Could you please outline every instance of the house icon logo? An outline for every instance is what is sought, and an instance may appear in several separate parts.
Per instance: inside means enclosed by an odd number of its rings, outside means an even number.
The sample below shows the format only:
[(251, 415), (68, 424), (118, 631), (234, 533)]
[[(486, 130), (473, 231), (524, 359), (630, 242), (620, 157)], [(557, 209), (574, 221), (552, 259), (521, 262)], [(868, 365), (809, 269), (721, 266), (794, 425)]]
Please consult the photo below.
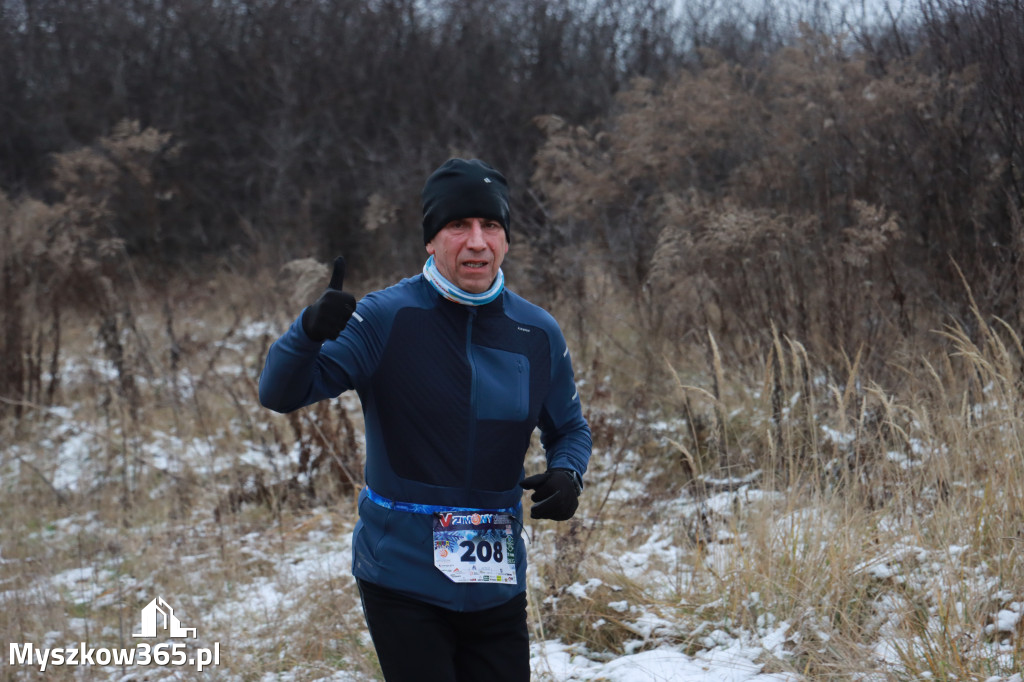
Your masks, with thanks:
[(159, 630), (166, 631), (169, 637), (173, 638), (196, 637), (197, 628), (183, 628), (178, 618), (174, 616), (172, 607), (159, 595), (143, 608), (141, 612), (141, 621), (142, 631), (138, 633), (133, 633), (132, 637), (156, 637)]

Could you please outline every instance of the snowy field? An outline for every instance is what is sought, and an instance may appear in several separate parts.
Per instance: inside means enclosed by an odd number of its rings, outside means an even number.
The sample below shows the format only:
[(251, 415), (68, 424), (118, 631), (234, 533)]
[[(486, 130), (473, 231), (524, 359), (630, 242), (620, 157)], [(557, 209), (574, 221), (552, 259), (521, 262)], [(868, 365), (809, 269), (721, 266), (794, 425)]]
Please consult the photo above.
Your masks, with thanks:
[[(298, 446), (282, 451), (265, 446), (272, 417), (251, 406), (254, 423), (228, 422), (201, 436), (184, 438), (156, 425), (132, 445), (134, 473), (148, 482), (155, 522), (117, 523), (116, 500), (90, 499), (91, 492), (112, 490), (111, 430), (84, 418), (84, 403), (50, 409), (45, 417), (38, 415), (39, 439), (0, 446), (0, 482), (18, 531), (0, 541), (0, 627), (5, 639), (2, 679), (172, 680), (351, 681), (374, 678), (373, 655), (349, 571), (354, 505), (346, 499), (276, 514), (254, 503), (219, 521), (211, 511), (237, 471), (257, 472), (268, 485), (292, 477), (300, 457)], [(790, 507), (785, 494), (761, 490), (759, 471), (737, 480), (707, 480), (709, 493), (696, 500), (689, 489), (666, 490), (640, 447), (596, 449), (577, 528), (591, 540), (574, 554), (566, 549), (564, 530), (549, 522), (527, 523), (533, 679), (540, 681), (665, 682), (777, 682), (816, 679), (800, 672), (800, 656), (831, 647), (829, 623), (835, 614), (808, 606), (798, 620), (775, 614), (767, 597), (757, 591), (735, 595), (735, 585), (755, 584), (749, 575), (757, 540), (749, 531), (751, 518), (795, 561), (827, 557), (834, 520), (814, 509)], [(912, 679), (903, 666), (908, 654), (931, 646), (930, 639), (908, 637), (902, 626), (909, 592), (948, 596), (924, 603), (924, 633), (937, 632), (958, 621), (943, 610), (966, 612), (977, 594), (985, 594), (984, 622), (942, 636), (962, 637), (964, 653), (985, 661), (992, 673), (971, 678), (991, 682), (1024, 682), (1019, 669), (1024, 586), (999, 585), (984, 562), (961, 566), (966, 546), (924, 547), (917, 536), (882, 520), (878, 532), (889, 541), (857, 555), (850, 571), (864, 586), (858, 610), (875, 639), (859, 652), (862, 671), (834, 677), (872, 682)], [(178, 622), (196, 631), (182, 652), (181, 664), (42, 665), (38, 652), (89, 647), (111, 649), (135, 648), (142, 623), (138, 605), (159, 597), (170, 605)], [(253, 363), (247, 342), (266, 330), (254, 326), (224, 355), (218, 377), (243, 377)], [(19, 488), (41, 483), (66, 502), (37, 511), (18, 504)], [(631, 427), (648, 442), (665, 442), (682, 427), (670, 421), (631, 415), (644, 425)], [(67, 381), (113, 377), (113, 369), (100, 360), (77, 360), (65, 367)], [(891, 453), (891, 466), (908, 471), (925, 465), (938, 451), (922, 445), (915, 453)], [(217, 649), (219, 660), (199, 673), (191, 663), (197, 651)], [(186, 402), (200, 382), (181, 374), (172, 386)], [(195, 498), (187, 505), (176, 488), (184, 480), (195, 481)], [(841, 445), (848, 435), (823, 429), (821, 441)], [(358, 418), (356, 398), (343, 395), (341, 407)], [(701, 544), (685, 540), (700, 523), (705, 528)], [(548, 632), (545, 623), (557, 623), (573, 640)], [(624, 415), (613, 412), (606, 419), (613, 427)], [(659, 484), (663, 493), (646, 499)], [(24, 658), (28, 642), (36, 653)]]

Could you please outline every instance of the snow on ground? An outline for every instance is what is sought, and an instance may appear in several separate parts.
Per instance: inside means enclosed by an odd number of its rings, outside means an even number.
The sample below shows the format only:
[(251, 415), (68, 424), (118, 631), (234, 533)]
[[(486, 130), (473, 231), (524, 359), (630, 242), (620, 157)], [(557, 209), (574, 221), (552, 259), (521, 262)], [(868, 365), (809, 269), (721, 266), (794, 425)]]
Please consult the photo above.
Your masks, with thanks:
[[(363, 679), (346, 660), (306, 663), (296, 651), (309, 631), (318, 628), (349, 637), (368, 652), (371, 646), (349, 573), (352, 518), (318, 507), (282, 540), (280, 529), (267, 528), (229, 539), (242, 565), (254, 569), (227, 586), (220, 576), (203, 574), (217, 563), (217, 551), (208, 547), (176, 556), (178, 571), (189, 576), (187, 594), (161, 594), (178, 609), (185, 626), (197, 627), (199, 645), (221, 644), (226, 665), (203, 676), (219, 680), (258, 679), (262, 682), (352, 682)], [(726, 630), (710, 620), (684, 633), (659, 607), (614, 596), (606, 605), (637, 639), (624, 642), (619, 655), (540, 636), (531, 645), (532, 678), (538, 682), (796, 682), (801, 676), (764, 670), (763, 660), (786, 660), (790, 625), (762, 612), (753, 631)], [(687, 578), (690, 558), (675, 542), (679, 519), (730, 516), (738, 506), (771, 501), (776, 494), (756, 489), (759, 471), (742, 479), (707, 480), (709, 487), (727, 492), (712, 493), (699, 503), (683, 495), (661, 510), (662, 518), (677, 522), (646, 521), (643, 536), (604, 551), (600, 559), (620, 577), (643, 585), (646, 593), (671, 598), (672, 586)], [(161, 587), (150, 575), (127, 576), (112, 564), (82, 566), (53, 572), (39, 571), (26, 588), (10, 591), (0, 579), (0, 605), (66, 604), (70, 612), (44, 623), (45, 631), (31, 634), (37, 647), (71, 645), (90, 634), (116, 639), (119, 633), (96, 633), (87, 616), (92, 609), (116, 607), (121, 599), (148, 601)], [(50, 455), (47, 461), (35, 460), (36, 453), (20, 445), (0, 445), (0, 484), (42, 474), (60, 491), (86, 490), (105, 471), (104, 441), (89, 424), (77, 421), (72, 407), (51, 408), (56, 427), (37, 449)], [(260, 468), (275, 480), (293, 467), (297, 452), (282, 453), (226, 437), (236, 451), (226, 451), (211, 439), (184, 440), (158, 430), (138, 448), (145, 465), (173, 474), (186, 470), (209, 478), (239, 465)], [(911, 537), (855, 567), (879, 582), (893, 581), (926, 591), (934, 586), (981, 583), (989, 577), (944, 573), (964, 548), (950, 547), (943, 558), (915, 546)], [(106, 526), (92, 513), (49, 521), (29, 539), (40, 546), (38, 561), (45, 561), (62, 547), (73, 547), (79, 534), (118, 538), (125, 530)], [(96, 666), (75, 671), (76, 678), (122, 682), (140, 679), (197, 679), (183, 670)], [(996, 593), (998, 606), (985, 630), (997, 647), (1001, 634), (1020, 631), (1024, 608), (1019, 592)], [(705, 561), (710, 569), (727, 572), (740, 541), (721, 529), (706, 549)], [(552, 542), (528, 528), (531, 539), (530, 600), (543, 599), (545, 587), (535, 568), (552, 552)], [(645, 494), (646, 482), (622, 475), (606, 496), (608, 504), (624, 506)], [(619, 590), (598, 577), (586, 576), (563, 591), (565, 599), (587, 600), (600, 590)], [(776, 519), (780, 531), (795, 535), (805, 526), (820, 529), (826, 521), (797, 510)], [(898, 666), (897, 634), (876, 644), (877, 659)], [(72, 367), (65, 376), (97, 377), (110, 372), (100, 361)], [(209, 519), (191, 521), (187, 532), (213, 538), (219, 533)], [(326, 622), (309, 622), (311, 610), (328, 602), (338, 605)], [(10, 667), (5, 673), (32, 680), (38, 677), (30, 666)], [(266, 665), (272, 651), (282, 659), (258, 678), (252, 672)], [(652, 421), (650, 432), (671, 432), (673, 424)], [(908, 468), (918, 464), (895, 452), (889, 459)], [(158, 536), (169, 529), (142, 528), (129, 531)], [(887, 596), (876, 603), (879, 618), (886, 618)], [(1024, 682), (1020, 673), (987, 681)], [(624, 468), (636, 465), (635, 453), (625, 453)], [(14, 561), (0, 556), (0, 567), (15, 570)], [(825, 433), (834, 442), (843, 443), (847, 434)], [(140, 621), (124, 624), (124, 631), (137, 632)], [(268, 329), (254, 327), (242, 335), (268, 333)], [(884, 676), (861, 676), (861, 682), (884, 680)], [(188, 376), (181, 375), (181, 390), (189, 385)], [(751, 594), (748, 601), (756, 606), (760, 596)]]
[[(234, 540), (244, 561), (261, 563), (260, 575), (220, 593), (217, 597), (203, 593), (202, 567), (210, 563), (208, 555), (183, 555), (177, 558), (183, 570), (199, 572), (189, 595), (161, 595), (177, 608), (184, 624), (199, 627), (198, 644), (206, 646), (219, 640), (225, 660), (232, 657), (243, 671), (265, 651), (275, 649), (290, 633), (301, 628), (311, 601), (333, 598), (320, 590), (332, 580), (336, 589), (350, 589), (350, 522), (322, 508), (313, 511), (301, 541), (291, 543), (286, 553), (276, 551), (271, 534), (253, 533)], [(771, 632), (762, 640), (742, 641), (722, 631), (710, 631), (704, 638), (705, 648), (691, 656), (670, 644), (657, 644), (660, 634), (671, 633), (674, 624), (625, 600), (611, 604), (629, 616), (637, 633), (650, 647), (612, 658), (555, 640), (535, 641), (530, 649), (533, 678), (539, 682), (600, 680), (604, 682), (767, 682), (797, 680), (796, 676), (764, 673), (757, 659), (769, 652), (776, 640)], [(42, 576), (18, 598), (32, 600), (33, 596), (58, 594), (77, 611), (107, 605), (121, 592), (145, 600), (157, 586), (148, 581), (122, 575), (105, 566), (87, 566)], [(617, 558), (626, 575), (649, 581), (659, 579), (651, 566), (673, 566), (679, 559), (667, 533), (653, 527), (650, 538)], [(104, 527), (92, 514), (54, 521), (39, 539), (56, 544), (80, 533), (115, 534), (118, 530)], [(63, 632), (56, 622), (36, 646), (74, 646), (90, 631), (87, 617), (66, 620)], [(296, 666), (292, 671), (265, 673), (262, 681), (316, 680), (348, 682), (358, 679), (353, 673)], [(76, 671), (75, 676), (126, 682), (143, 673), (153, 675), (153, 668), (90, 667)], [(83, 472), (71, 471), (69, 462), (89, 463), (89, 457), (59, 454), (62, 481), (83, 480)], [(343, 619), (369, 647), (370, 642), (355, 602)], [(569, 587), (567, 594), (582, 598), (602, 584), (598, 578)], [(165, 669), (155, 679), (193, 679), (181, 670)], [(229, 668), (215, 671), (214, 679), (244, 679)], [(75, 434), (61, 441), (59, 451), (80, 442)], [(184, 451), (199, 453), (204, 460), (212, 455), (202, 448), (185, 447)], [(15, 596), (0, 591), (0, 605)], [(126, 625), (133, 633), (141, 627), (138, 621)], [(26, 680), (35, 673), (25, 666)]]
[(761, 666), (751, 661), (762, 651), (744, 648), (740, 645), (719, 647), (690, 657), (671, 647), (663, 647), (617, 658), (609, 662), (601, 663), (572, 653), (571, 649), (556, 641), (547, 641), (532, 646), (532, 669), (534, 679), (540, 681), (585, 680), (599, 680), (611, 682), (748, 682), (765, 682), (800, 679), (793, 676), (766, 674), (760, 672)]
[[(267, 529), (232, 540), (243, 562), (260, 566), (257, 576), (224, 588), (201, 574), (211, 562), (209, 553), (178, 556), (182, 570), (197, 572), (186, 594), (161, 595), (181, 608), (186, 623), (199, 627), (199, 646), (221, 641), (225, 657), (235, 664), (216, 671), (215, 679), (231, 680), (251, 678), (251, 668), (261, 666), (266, 651), (288, 652), (293, 634), (308, 626), (310, 605), (347, 592), (349, 599), (339, 627), (371, 649), (349, 573), (351, 519), (323, 508), (311, 510), (301, 532), (283, 551)], [(625, 682), (797, 682), (799, 675), (764, 671), (763, 660), (786, 660), (787, 625), (764, 613), (755, 632), (727, 632), (710, 622), (696, 639), (656, 608), (624, 599), (607, 602), (637, 638), (625, 643), (619, 656), (552, 639), (539, 639), (531, 645), (532, 678), (540, 682), (578, 681)], [(118, 595), (131, 595), (137, 600), (149, 599), (158, 586), (144, 576), (122, 576), (115, 566), (91, 565), (41, 575), (18, 596), (0, 589), (0, 605), (15, 598), (21, 604), (56, 594), (77, 612), (116, 605)], [(644, 584), (648, 594), (657, 594), (687, 573), (687, 557), (673, 540), (674, 527), (652, 522), (640, 540), (607, 551), (601, 560), (626, 579)], [(269, 473), (285, 472), (294, 453), (272, 461), (254, 447), (243, 452), (220, 452), (201, 441), (187, 443), (158, 432), (143, 449), (152, 466), (175, 472), (183, 465), (209, 476), (229, 465), (224, 460), (262, 467)], [(77, 424), (68, 411), (60, 412), (61, 424), (47, 444), (54, 462), (48, 471), (55, 485), (70, 490), (95, 477), (95, 442), (86, 424)], [(710, 495), (700, 504), (684, 496), (669, 502), (662, 515), (673, 520), (704, 514), (727, 516), (739, 505), (768, 500), (777, 495), (752, 488), (752, 479), (741, 479), (734, 490)], [(907, 566), (932, 567), (938, 573), (947, 563), (907, 541), (855, 567), (880, 581), (895, 580), (908, 583), (922, 578), (908, 574)], [(83, 533), (115, 536), (121, 531), (104, 526), (92, 513), (55, 520), (37, 534), (42, 545), (58, 545)], [(299, 664), (263, 674), (260, 682), (351, 682), (361, 677), (320, 663), (320, 667)], [(62, 623), (49, 624), (36, 645), (67, 646), (81, 640), (91, 628), (87, 617), (69, 617)], [(1024, 602), (1007, 591), (986, 632), (994, 636), (1015, 631), (1024, 616)], [(544, 593), (544, 584), (533, 569), (553, 547), (543, 532), (531, 538), (531, 599)], [(93, 668), (76, 676), (125, 682), (153, 668)], [(563, 598), (586, 600), (599, 589), (619, 589), (595, 577), (585, 577), (565, 590)], [(707, 548), (706, 563), (717, 571), (728, 570), (736, 544), (712, 542)], [(9, 447), (0, 465), (0, 479), (19, 476), (20, 458), (29, 454)], [(776, 523), (787, 530), (822, 523), (799, 512), (781, 515)], [(898, 666), (899, 656), (892, 642), (880, 641), (875, 649), (878, 659)], [(636, 482), (622, 478), (610, 498), (634, 493)], [(193, 532), (215, 533), (208, 518), (193, 525)], [(193, 679), (172, 669), (153, 679)], [(971, 576), (948, 575), (947, 582), (970, 580)], [(1024, 682), (1019, 675), (989, 679)], [(950, 547), (947, 554), (954, 559), (964, 548)], [(687, 652), (677, 642), (689, 639)]]

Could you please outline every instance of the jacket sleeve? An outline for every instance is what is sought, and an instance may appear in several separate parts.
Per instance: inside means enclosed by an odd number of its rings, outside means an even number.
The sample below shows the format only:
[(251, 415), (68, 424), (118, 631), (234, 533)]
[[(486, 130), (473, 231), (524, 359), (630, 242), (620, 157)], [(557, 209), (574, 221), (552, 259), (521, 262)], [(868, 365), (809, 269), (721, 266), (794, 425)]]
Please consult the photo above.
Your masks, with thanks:
[(367, 314), (367, 299), (363, 299), (344, 330), (337, 339), (319, 343), (309, 339), (301, 326), (301, 313), (284, 334), (271, 345), (259, 383), (259, 400), (262, 405), (277, 412), (287, 413), (322, 400), (336, 397), (344, 391), (359, 387), (372, 372), (378, 356), (379, 344), (372, 317)]
[(582, 476), (586, 472), (592, 449), (591, 432), (582, 412), (579, 394), (576, 388), (570, 355), (561, 332), (551, 341), (562, 348), (555, 352), (552, 361), (552, 385), (542, 409), (539, 422), (541, 433), (541, 443), (544, 448), (549, 468), (563, 468), (575, 470)]

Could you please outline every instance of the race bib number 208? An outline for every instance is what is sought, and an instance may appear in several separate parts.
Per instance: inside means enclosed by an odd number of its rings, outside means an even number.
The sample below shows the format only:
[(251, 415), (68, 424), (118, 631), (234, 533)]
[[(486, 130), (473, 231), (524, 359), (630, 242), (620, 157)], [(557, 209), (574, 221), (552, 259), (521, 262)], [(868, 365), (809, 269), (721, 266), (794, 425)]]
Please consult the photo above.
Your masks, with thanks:
[(516, 584), (515, 537), (511, 515), (503, 513), (451, 511), (434, 513), (433, 531), (434, 565), (451, 580), (458, 583), (493, 583)]

